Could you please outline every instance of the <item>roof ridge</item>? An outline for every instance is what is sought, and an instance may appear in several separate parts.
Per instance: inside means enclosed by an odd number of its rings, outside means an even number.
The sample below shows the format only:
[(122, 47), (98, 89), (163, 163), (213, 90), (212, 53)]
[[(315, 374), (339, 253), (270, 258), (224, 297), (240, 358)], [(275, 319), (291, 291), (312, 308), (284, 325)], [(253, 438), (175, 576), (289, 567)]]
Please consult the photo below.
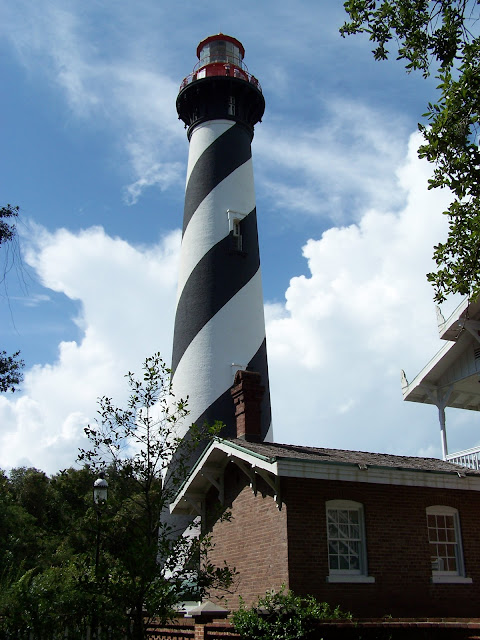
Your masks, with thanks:
[(438, 458), (363, 451), (355, 450), (314, 447), (303, 445), (295, 445), (273, 442), (249, 442), (236, 438), (226, 438), (225, 440), (253, 453), (272, 458), (277, 457), (307, 459), (314, 461), (316, 456), (320, 458), (329, 458), (328, 462), (334, 462), (352, 464), (365, 464), (369, 466), (383, 466), (400, 469), (405, 468), (421, 470), (451, 472), (472, 475), (480, 475), (480, 471), (461, 466)]

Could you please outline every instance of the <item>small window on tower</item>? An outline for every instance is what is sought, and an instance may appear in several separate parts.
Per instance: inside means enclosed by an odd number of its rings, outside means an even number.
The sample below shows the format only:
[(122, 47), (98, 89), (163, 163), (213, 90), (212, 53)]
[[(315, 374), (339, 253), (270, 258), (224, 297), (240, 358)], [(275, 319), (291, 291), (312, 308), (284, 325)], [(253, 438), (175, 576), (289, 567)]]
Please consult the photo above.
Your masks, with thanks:
[(231, 210), (227, 210), (229, 235), (231, 235), (232, 241), (232, 249), (239, 252), (243, 251), (243, 243), (241, 223), (247, 214)]
[(238, 219), (234, 219), (233, 222), (233, 230), (234, 246), (236, 250), (241, 251), (242, 249), (242, 240), (240, 224), (240, 220)]
[(236, 114), (235, 97), (233, 96), (229, 96), (228, 107), (228, 114), (233, 116), (237, 115)]

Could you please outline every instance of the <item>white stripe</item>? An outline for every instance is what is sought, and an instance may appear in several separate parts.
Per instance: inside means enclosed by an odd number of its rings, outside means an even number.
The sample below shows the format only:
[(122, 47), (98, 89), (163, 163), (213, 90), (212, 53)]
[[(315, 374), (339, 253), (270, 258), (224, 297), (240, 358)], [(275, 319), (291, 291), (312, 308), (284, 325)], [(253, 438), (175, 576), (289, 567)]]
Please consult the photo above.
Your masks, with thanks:
[(189, 145), (189, 150), (187, 172), (186, 184), (187, 186), (191, 172), (199, 158), (208, 147), (219, 137), (236, 123), (229, 120), (216, 120), (206, 122), (196, 126), (192, 134)]
[(252, 160), (249, 159), (226, 178), (207, 195), (198, 207), (190, 220), (182, 240), (182, 246), (179, 271), (177, 303), (184, 286), (192, 271), (205, 254), (216, 244), (228, 235), (229, 231), (227, 209), (243, 213), (249, 213), (255, 208), (255, 198)]
[(190, 413), (187, 421), (179, 430), (179, 435), (183, 436), (190, 424), (194, 423), (209, 406), (228, 389), (232, 386), (234, 373), (232, 363), (246, 366), (256, 353), (265, 338), (264, 313), (260, 268), (255, 275), (201, 330), (192, 341), (179, 362), (172, 381), (174, 394), (178, 398), (189, 396), (188, 406)]

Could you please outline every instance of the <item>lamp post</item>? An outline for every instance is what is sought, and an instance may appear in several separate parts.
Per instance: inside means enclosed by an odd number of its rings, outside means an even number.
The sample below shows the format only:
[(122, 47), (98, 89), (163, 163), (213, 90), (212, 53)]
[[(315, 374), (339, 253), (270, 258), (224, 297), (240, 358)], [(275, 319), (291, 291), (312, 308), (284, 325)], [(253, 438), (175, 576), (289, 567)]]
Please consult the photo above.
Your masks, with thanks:
[(98, 574), (100, 547), (101, 511), (101, 507), (106, 503), (108, 492), (108, 484), (102, 471), (93, 484), (93, 500), (95, 507), (97, 519), (96, 551), (95, 562), (95, 576), (99, 575)]
[[(102, 506), (107, 502), (108, 488), (108, 484), (102, 471), (93, 484), (93, 501), (96, 513), (97, 522), (96, 541), (95, 568), (95, 577), (98, 582), (98, 574), (100, 553), (101, 533), (101, 524)], [(96, 608), (95, 608), (92, 622), (93, 632), (93, 637), (97, 638), (98, 633), (97, 614)]]

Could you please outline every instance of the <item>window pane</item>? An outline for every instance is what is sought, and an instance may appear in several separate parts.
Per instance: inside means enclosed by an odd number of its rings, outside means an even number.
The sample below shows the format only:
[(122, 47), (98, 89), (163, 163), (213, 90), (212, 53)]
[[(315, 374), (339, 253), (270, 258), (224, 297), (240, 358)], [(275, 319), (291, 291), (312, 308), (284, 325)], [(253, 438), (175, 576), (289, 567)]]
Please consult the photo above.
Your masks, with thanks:
[(455, 530), (453, 529), (448, 529), (447, 532), (447, 541), (450, 542), (455, 542)]
[(338, 554), (338, 547), (339, 543), (335, 541), (333, 542), (329, 542), (329, 553), (333, 555), (334, 554)]
[(349, 545), (350, 553), (350, 554), (354, 555), (358, 557), (359, 556), (360, 548), (360, 542), (358, 541), (350, 541)]
[(358, 523), (359, 521), (359, 513), (356, 509), (355, 511), (349, 511), (349, 519), (351, 523)]

